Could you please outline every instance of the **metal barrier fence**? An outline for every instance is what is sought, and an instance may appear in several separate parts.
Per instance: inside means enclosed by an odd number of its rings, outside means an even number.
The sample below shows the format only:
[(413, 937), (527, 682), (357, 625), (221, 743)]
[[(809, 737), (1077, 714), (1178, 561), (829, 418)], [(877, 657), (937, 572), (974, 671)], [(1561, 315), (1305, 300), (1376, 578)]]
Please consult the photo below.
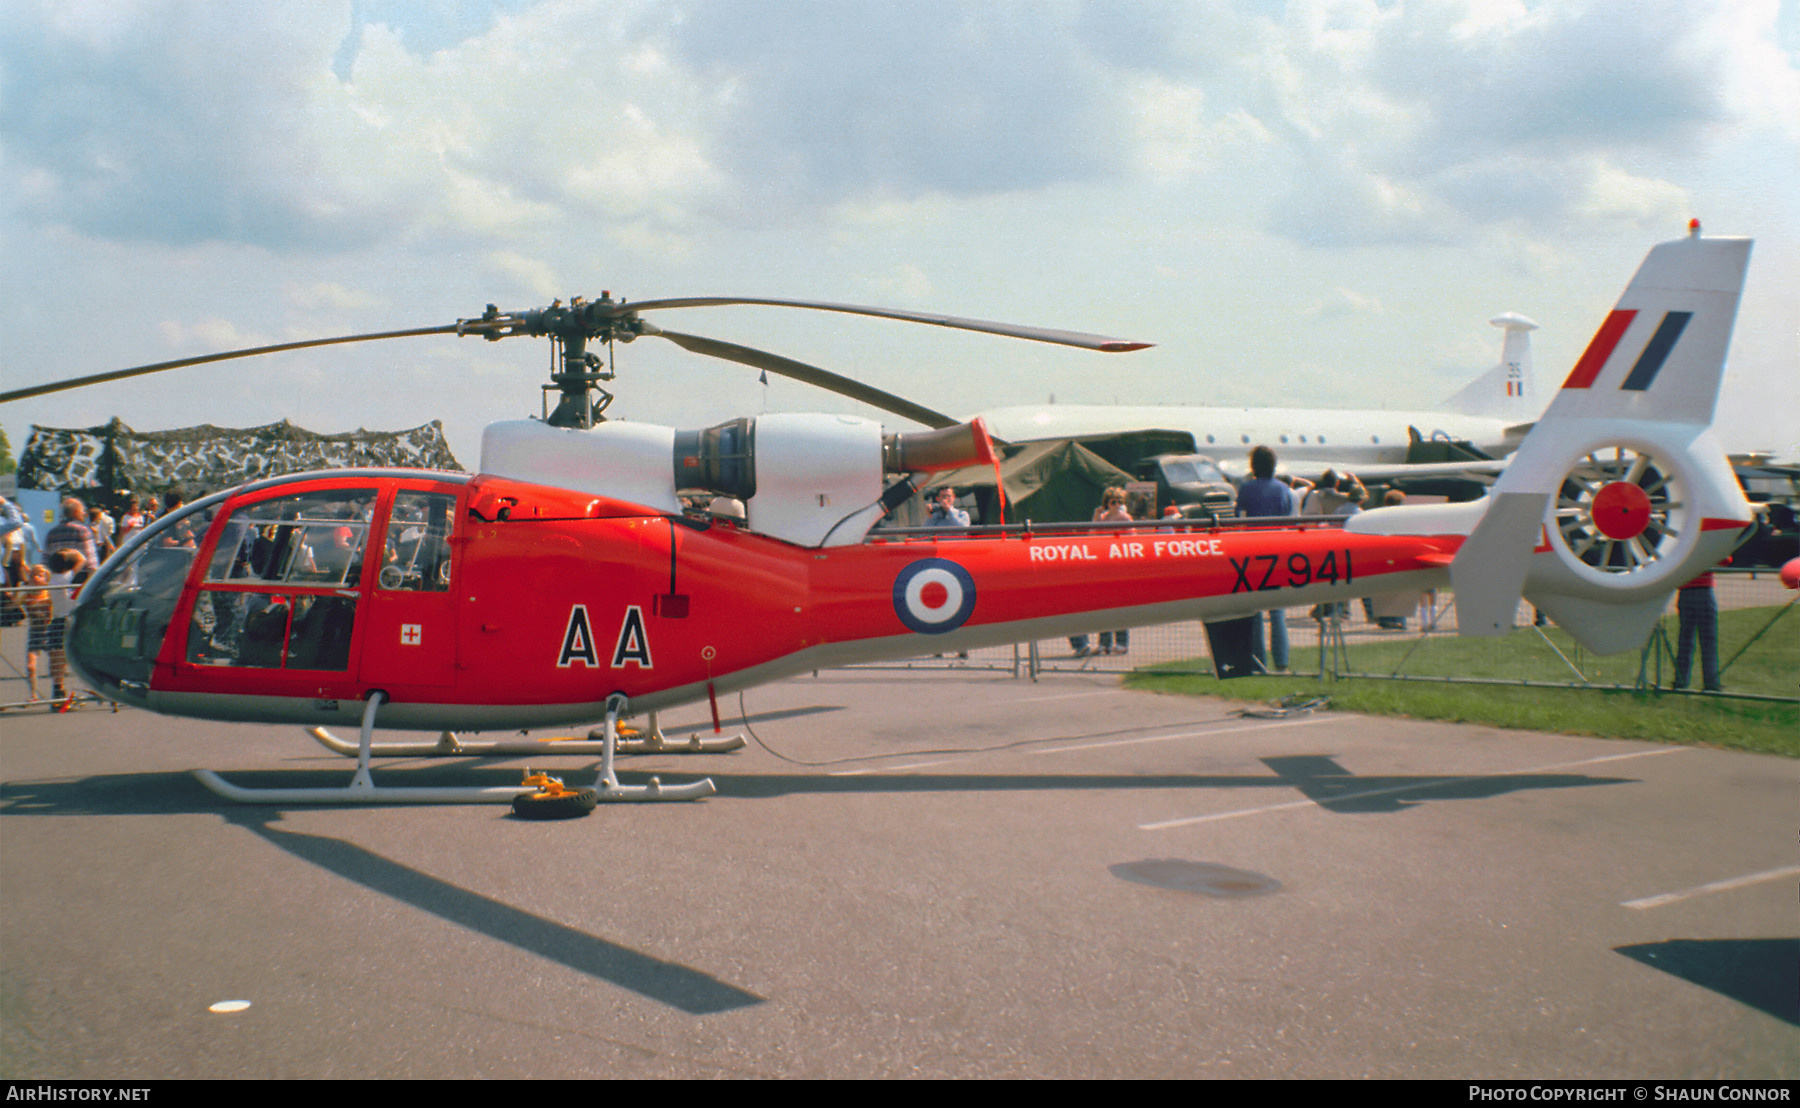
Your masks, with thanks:
[[(51, 706), (71, 707), (79, 702), (99, 701), (97, 696), (75, 687), (63, 667), (63, 625), (55, 610), (65, 605), (52, 602), (52, 595), (70, 596), (80, 586), (70, 585), (34, 584), (0, 589), (0, 709)], [(39, 695), (44, 691), (36, 686), (39, 679), (50, 684), (49, 696)]]
[(28, 626), (31, 621), (53, 618), (56, 605), (51, 598), (55, 595), (70, 597), (79, 589), (80, 585), (44, 583), (20, 586), (0, 587), (0, 630)]
[[(1337, 622), (1317, 618), (1309, 607), (1286, 609), (1292, 674), (1335, 679), (1366, 678), (1578, 688), (1670, 688), (1674, 672), (1677, 627), (1673, 603), (1644, 650), (1602, 657), (1585, 652), (1553, 625), (1539, 623), (1530, 604), (1521, 603), (1514, 625), (1530, 645), (1501, 652), (1482, 647), (1492, 639), (1459, 640), (1453, 594), (1444, 591), (1422, 595), (1401, 626), (1382, 627), (1361, 601), (1350, 601), (1348, 617)], [(1016, 676), (1078, 672), (1121, 673), (1148, 667), (1159, 673), (1211, 676), (1213, 669), (1203, 623), (1194, 621), (1128, 630), (1126, 649), (1099, 654), (1099, 636), (1087, 635), (1090, 652), (1082, 655), (1069, 640), (1048, 640), (973, 651), (966, 657), (938, 656), (855, 667), (865, 669), (947, 668), (1011, 672)], [(1797, 595), (1782, 586), (1774, 570), (1715, 570), (1715, 592), (1723, 621), (1718, 647), (1726, 688), (1722, 695), (1800, 701), (1800, 675), (1795, 675), (1792, 696), (1770, 696), (1730, 691), (1732, 666), (1753, 666), (1761, 655), (1800, 636), (1800, 612), (1791, 612)], [(1762, 610), (1747, 622), (1726, 615), (1750, 609)], [(1698, 660), (1689, 684), (1700, 686)]]
[[(1529, 604), (1521, 604), (1514, 626), (1530, 630), (1533, 649), (1508, 651), (1506, 664), (1497, 666), (1479, 644), (1493, 640), (1458, 640), (1451, 592), (1422, 595), (1400, 627), (1382, 627), (1359, 600), (1350, 602), (1348, 619), (1318, 619), (1308, 607), (1287, 609), (1290, 672), (1298, 676), (1479, 683), (1574, 688), (1669, 688), (1673, 678), (1676, 630), (1673, 606), (1642, 651), (1602, 657), (1585, 653), (1555, 627), (1538, 625)], [(1112, 653), (1102, 653), (1100, 635), (1087, 635), (1088, 653), (1080, 653), (1071, 640), (1047, 640), (851, 667), (866, 670), (949, 669), (1007, 673), (1019, 679), (1035, 679), (1040, 673), (1122, 673), (1145, 667), (1169, 674), (1212, 675), (1213, 669), (1203, 623), (1191, 621), (1132, 629), (1114, 636)], [(1797, 596), (1782, 586), (1774, 570), (1715, 570), (1715, 590), (1721, 614), (1749, 609), (1768, 611), (1735, 631), (1722, 631), (1718, 647), (1727, 690), (1715, 696), (1745, 696), (1730, 689), (1732, 666), (1756, 664), (1759, 653), (1800, 636), (1800, 612), (1789, 614)], [(27, 643), (31, 619), (0, 627), (0, 683), (27, 680), (14, 658)], [(0, 590), (0, 598), (22, 598), (65, 586), (27, 586)], [(0, 690), (0, 709), (32, 703)], [(1800, 674), (1791, 695), (1756, 698), (1800, 701)]]

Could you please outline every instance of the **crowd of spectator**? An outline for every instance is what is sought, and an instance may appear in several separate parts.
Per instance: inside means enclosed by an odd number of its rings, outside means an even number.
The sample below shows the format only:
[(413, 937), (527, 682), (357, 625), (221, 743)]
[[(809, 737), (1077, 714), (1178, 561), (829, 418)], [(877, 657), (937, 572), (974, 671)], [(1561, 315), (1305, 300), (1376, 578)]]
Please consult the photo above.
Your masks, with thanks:
[[(64, 647), (66, 620), (80, 586), (134, 532), (148, 525), (155, 517), (155, 499), (131, 494), (120, 499), (121, 513), (117, 520), (102, 503), (71, 496), (62, 499), (58, 521), (41, 534), (18, 503), (0, 495), (0, 628), (26, 628), (26, 673), (29, 701), (41, 701), (40, 669), (49, 669), (52, 703), (65, 712), (72, 706)], [(180, 504), (180, 493), (171, 493), (170, 504)]]

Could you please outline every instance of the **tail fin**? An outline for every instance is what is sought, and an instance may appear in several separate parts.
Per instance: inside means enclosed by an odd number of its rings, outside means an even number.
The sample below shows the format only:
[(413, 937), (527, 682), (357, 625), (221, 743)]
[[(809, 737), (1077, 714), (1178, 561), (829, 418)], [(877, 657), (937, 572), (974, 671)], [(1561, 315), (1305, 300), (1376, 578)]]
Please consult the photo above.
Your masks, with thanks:
[(1650, 420), (1706, 426), (1712, 422), (1723, 367), (1752, 245), (1749, 239), (1702, 238), (1695, 234), (1654, 248), (1561, 387), (1546, 415), (1569, 419), (1616, 418)]
[[(1751, 246), (1750, 239), (1702, 239), (1696, 229), (1689, 238), (1655, 246), (1492, 491), (1487, 519), (1465, 545), (1451, 569), (1461, 608), (1465, 587), (1479, 610), (1473, 633), (1494, 633), (1505, 628), (1489, 617), (1506, 603), (1495, 587), (1520, 580), (1516, 558), (1525, 557), (1522, 593), (1590, 650), (1607, 654), (1641, 645), (1673, 590), (1725, 558), (1754, 517), (1710, 428)], [(1549, 506), (1536, 520), (1527, 512), (1495, 512), (1494, 504), (1522, 505), (1530, 496)]]
[(1509, 312), (1491, 319), (1490, 324), (1505, 331), (1501, 361), (1442, 403), (1442, 407), (1465, 415), (1506, 419), (1519, 423), (1528, 423), (1537, 417), (1540, 410), (1532, 364), (1530, 332), (1539, 328), (1535, 322), (1519, 314)]

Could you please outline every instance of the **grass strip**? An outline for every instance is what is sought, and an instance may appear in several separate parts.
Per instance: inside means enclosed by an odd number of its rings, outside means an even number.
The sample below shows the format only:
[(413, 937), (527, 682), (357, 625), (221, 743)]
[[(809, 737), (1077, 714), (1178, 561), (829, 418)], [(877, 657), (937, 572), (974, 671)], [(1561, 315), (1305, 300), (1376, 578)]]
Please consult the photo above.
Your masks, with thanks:
[[(1665, 691), (1633, 692), (1641, 661), (1638, 651), (1602, 658), (1583, 652), (1557, 628), (1521, 628), (1504, 637), (1485, 639), (1432, 636), (1420, 645), (1410, 638), (1356, 645), (1347, 650), (1350, 672), (1483, 679), (1509, 684), (1443, 683), (1353, 678), (1331, 681), (1312, 676), (1256, 677), (1221, 682), (1210, 675), (1210, 662), (1203, 658), (1140, 669), (1126, 677), (1128, 688), (1262, 702), (1297, 693), (1329, 695), (1333, 709), (1558, 733), (1713, 746), (1800, 758), (1800, 703), (1711, 697)], [(1758, 607), (1721, 612), (1719, 634), (1722, 663), (1749, 645), (1722, 676), (1729, 692), (1778, 697), (1800, 697), (1800, 611)], [(1663, 685), (1672, 678), (1676, 626), (1673, 617), (1664, 622), (1668, 641), (1662, 663)], [(1519, 683), (1569, 684), (1579, 681), (1570, 662), (1596, 687), (1561, 688)]]

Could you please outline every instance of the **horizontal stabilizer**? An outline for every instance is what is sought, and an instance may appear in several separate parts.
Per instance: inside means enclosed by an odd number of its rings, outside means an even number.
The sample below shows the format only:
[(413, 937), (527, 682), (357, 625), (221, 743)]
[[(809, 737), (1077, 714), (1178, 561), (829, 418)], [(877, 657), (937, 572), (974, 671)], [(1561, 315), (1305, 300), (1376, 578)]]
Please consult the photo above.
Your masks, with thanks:
[[(1504, 471), (1509, 463), (1509, 458), (1495, 459), (1468, 459), (1446, 462), (1376, 464), (1359, 464), (1352, 462), (1339, 462), (1329, 466), (1340, 473), (1353, 473), (1365, 483), (1407, 478), (1456, 477), (1476, 475), (1496, 475)], [(1315, 461), (1309, 464), (1308, 469), (1321, 468), (1329, 464)]]

